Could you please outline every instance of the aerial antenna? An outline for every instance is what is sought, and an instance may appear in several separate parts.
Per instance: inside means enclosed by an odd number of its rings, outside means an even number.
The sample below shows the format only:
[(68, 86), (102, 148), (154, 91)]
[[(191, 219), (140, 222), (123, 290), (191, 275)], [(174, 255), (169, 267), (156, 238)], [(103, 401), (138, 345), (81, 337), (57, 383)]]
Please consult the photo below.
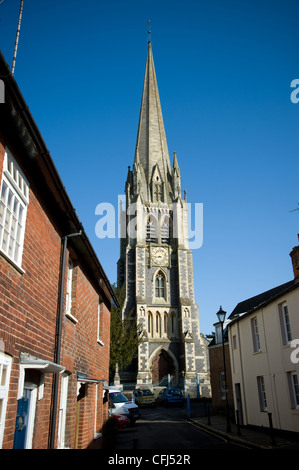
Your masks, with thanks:
[[(288, 212), (293, 212), (299, 210), (299, 207), (297, 208), (290, 211)], [(299, 206), (299, 202), (298, 205)]]
[(15, 44), (13, 59), (12, 64), (12, 72), (11, 70), (12, 76), (14, 73), (15, 65), (17, 52), (19, 37), (20, 30), (21, 24), (22, 15), (23, 7), (23, 0), (21, 0), (20, 5), (19, 17), (18, 22), (16, 37)]

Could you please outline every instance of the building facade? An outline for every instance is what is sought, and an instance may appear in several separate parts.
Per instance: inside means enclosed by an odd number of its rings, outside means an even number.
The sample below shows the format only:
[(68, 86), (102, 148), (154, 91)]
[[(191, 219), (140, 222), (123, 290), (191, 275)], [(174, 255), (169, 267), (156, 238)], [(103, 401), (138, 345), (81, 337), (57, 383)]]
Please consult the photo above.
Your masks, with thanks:
[[(231, 411), (234, 406), (231, 372), (230, 354), (228, 341), (227, 328), (225, 327), (223, 332), (224, 342), (224, 357), (223, 354), (221, 323), (215, 323), (215, 336), (208, 346), (210, 365), (210, 377), (211, 385), (212, 403), (214, 411), (223, 411), (226, 407), (226, 398)], [(224, 367), (224, 360), (225, 362), (225, 370)]]
[(101, 443), (99, 437), (108, 412), (107, 404), (103, 404), (103, 385), (108, 379), (110, 328), (110, 310), (114, 295), (109, 282), (68, 197), (46, 146), (24, 99), (2, 55), (0, 53), (0, 73), (5, 83), (5, 103), (0, 104), (0, 448), (7, 449), (84, 448)]
[(275, 429), (299, 433), (299, 282), (299, 245), (292, 250), (291, 254), (294, 271), (294, 279), (286, 283), (238, 304), (230, 316), (230, 322), (228, 326), (232, 379), (235, 408), (239, 410), (241, 424), (269, 427), (269, 412)]
[(141, 326), (141, 339), (136, 360), (130, 369), (120, 372), (121, 382), (144, 386), (152, 386), (170, 382), (181, 385), (189, 393), (195, 395), (199, 385), (201, 394), (207, 394), (209, 385), (205, 350), (206, 344), (200, 334), (199, 327), (198, 308), (194, 297), (192, 252), (189, 247), (187, 200), (181, 193), (181, 177), (176, 153), (171, 166), (168, 150), (154, 65), (151, 42), (149, 40), (136, 147), (133, 169), (129, 168), (125, 187), (126, 205), (121, 214), (122, 230), (120, 257), (118, 264), (118, 284), (120, 288), (125, 283), (125, 302), (122, 315), (129, 316)]

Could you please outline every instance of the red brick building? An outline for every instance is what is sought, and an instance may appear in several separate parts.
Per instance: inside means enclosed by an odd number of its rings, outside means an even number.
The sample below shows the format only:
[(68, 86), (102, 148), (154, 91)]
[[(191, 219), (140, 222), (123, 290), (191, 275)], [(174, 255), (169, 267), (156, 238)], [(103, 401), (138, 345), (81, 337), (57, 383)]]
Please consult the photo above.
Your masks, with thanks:
[(0, 52), (0, 75), (5, 87), (5, 103), (0, 103), (0, 448), (83, 448), (99, 446), (101, 439), (96, 439), (100, 434), (107, 415), (107, 404), (103, 404), (103, 382), (108, 381), (111, 303), (116, 300), (111, 286), (75, 212), (61, 181), (45, 143), (22, 95), (3, 57)]
[(223, 333), (224, 341), (225, 371), (224, 370), (224, 364), (222, 338), (221, 325), (219, 322), (214, 324), (216, 332), (215, 337), (210, 343), (208, 347), (209, 352), (210, 370), (210, 375), (212, 395), (212, 403), (214, 411), (221, 411), (222, 408), (225, 413), (226, 403), (226, 391), (227, 393), (227, 398), (229, 407), (232, 408), (234, 403), (233, 398), (230, 358), (229, 345), (227, 335), (227, 329), (225, 328)]

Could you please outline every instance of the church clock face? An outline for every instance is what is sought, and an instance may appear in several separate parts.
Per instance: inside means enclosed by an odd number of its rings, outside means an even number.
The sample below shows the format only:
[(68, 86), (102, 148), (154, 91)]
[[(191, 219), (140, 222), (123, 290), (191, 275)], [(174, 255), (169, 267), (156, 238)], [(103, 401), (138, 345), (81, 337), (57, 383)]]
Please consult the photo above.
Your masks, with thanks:
[(168, 249), (163, 247), (152, 247), (151, 250), (151, 259), (153, 264), (159, 266), (167, 266), (168, 264)]

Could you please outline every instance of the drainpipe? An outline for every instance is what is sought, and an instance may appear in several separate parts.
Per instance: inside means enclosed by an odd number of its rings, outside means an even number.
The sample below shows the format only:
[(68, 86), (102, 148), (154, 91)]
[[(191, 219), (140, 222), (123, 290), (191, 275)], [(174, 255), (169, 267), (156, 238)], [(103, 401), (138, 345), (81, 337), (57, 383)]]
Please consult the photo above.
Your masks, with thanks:
[[(65, 268), (66, 257), (67, 247), (67, 243), (68, 239), (72, 237), (81, 236), (82, 230), (78, 233), (74, 233), (66, 236), (62, 239), (63, 243), (62, 265), (61, 270), (61, 276), (60, 297), (58, 319), (57, 345), (56, 348), (55, 363), (60, 364), (61, 346), (62, 319), (63, 315), (64, 290)], [(54, 449), (55, 434), (56, 422), (57, 409), (58, 399), (58, 394), (59, 376), (56, 372), (55, 376), (53, 404), (52, 414), (51, 433), (50, 448)]]

